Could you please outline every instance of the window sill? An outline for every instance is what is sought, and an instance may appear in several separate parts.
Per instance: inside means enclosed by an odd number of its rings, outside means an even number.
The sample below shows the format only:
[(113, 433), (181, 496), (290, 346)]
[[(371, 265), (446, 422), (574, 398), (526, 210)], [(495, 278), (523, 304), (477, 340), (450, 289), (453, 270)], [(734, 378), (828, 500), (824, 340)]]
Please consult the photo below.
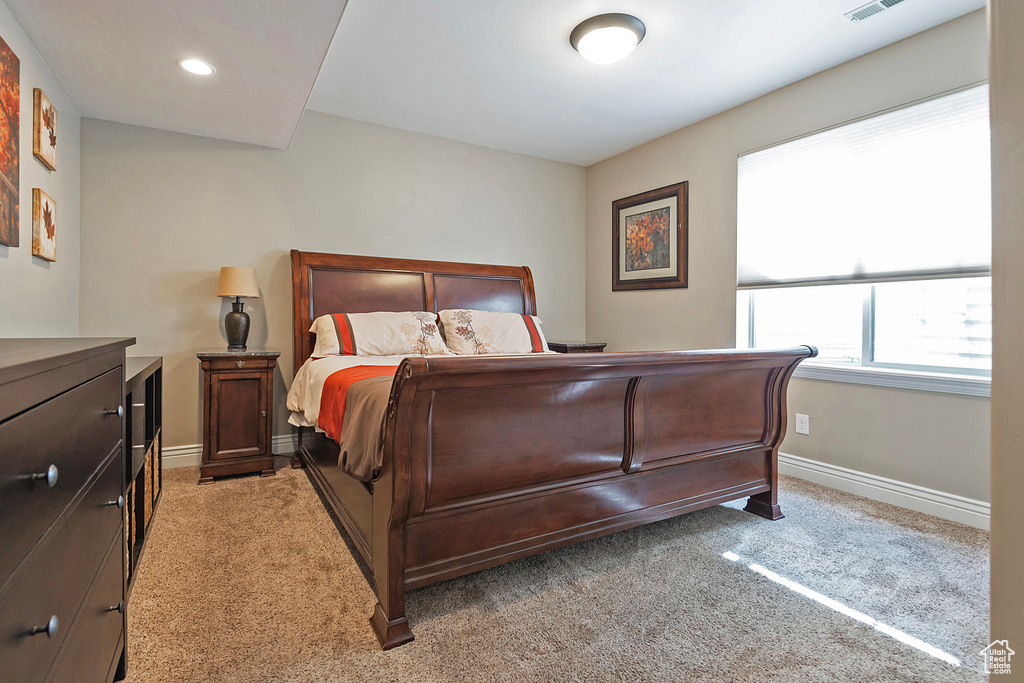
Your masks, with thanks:
[(794, 377), (809, 379), (908, 389), (973, 396), (990, 397), (991, 381), (988, 377), (969, 376), (862, 367), (848, 367), (804, 362), (795, 370)]

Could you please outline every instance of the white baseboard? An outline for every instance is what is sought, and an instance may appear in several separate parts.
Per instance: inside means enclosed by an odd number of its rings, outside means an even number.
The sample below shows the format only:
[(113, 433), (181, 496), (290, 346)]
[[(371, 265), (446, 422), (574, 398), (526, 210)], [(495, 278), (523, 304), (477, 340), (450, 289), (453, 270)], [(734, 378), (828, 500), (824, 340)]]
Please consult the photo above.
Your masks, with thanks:
[(990, 507), (989, 503), (931, 489), (792, 455), (779, 453), (779, 472), (840, 490), (986, 530), (990, 529)]
[[(202, 443), (182, 446), (164, 447), (162, 451), (162, 458), (163, 468), (168, 469), (182, 467), (196, 467), (201, 464), (202, 452)], [(297, 449), (297, 438), (294, 434), (274, 436), (272, 440), (273, 453), (280, 455), (289, 455)]]
[(201, 462), (202, 444), (194, 444), (192, 445), (178, 446), (172, 447), (164, 446), (162, 450), (162, 465), (164, 469), (169, 469), (183, 467), (199, 466)]

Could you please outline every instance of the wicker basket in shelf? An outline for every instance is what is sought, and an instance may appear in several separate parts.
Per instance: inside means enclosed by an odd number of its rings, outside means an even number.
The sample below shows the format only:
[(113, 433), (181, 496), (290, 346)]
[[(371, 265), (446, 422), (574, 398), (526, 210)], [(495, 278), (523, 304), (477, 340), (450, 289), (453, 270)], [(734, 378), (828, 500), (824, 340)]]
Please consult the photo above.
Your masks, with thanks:
[(130, 483), (126, 490), (125, 497), (125, 503), (123, 509), (124, 520), (125, 548), (125, 567), (132, 572), (131, 561), (131, 556), (134, 545), (134, 526), (132, 523), (130, 511), (134, 509), (134, 485)]
[(154, 436), (153, 442), (151, 448), (151, 453), (153, 460), (153, 465), (151, 473), (151, 484), (150, 488), (152, 505), (155, 507), (156, 501), (159, 494), (161, 485), (160, 464), (158, 460), (160, 456), (160, 434), (159, 430)]
[[(144, 504), (144, 528), (148, 527), (153, 509), (153, 498), (149, 490), (143, 490)], [(154, 471), (153, 450), (151, 447), (146, 454), (144, 468), (144, 481), (151, 484)], [(151, 489), (151, 486), (146, 486), (145, 489)]]

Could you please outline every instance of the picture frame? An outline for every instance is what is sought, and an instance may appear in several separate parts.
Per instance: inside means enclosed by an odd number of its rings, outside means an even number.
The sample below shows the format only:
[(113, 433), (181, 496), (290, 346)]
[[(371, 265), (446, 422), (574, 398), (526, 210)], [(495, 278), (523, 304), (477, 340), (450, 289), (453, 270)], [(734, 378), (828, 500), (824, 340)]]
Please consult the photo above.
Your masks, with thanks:
[(20, 242), (20, 189), (20, 61), (5, 41), (0, 37), (0, 245), (11, 247), (18, 247)]
[(57, 121), (57, 112), (55, 108), (40, 88), (33, 88), (33, 155), (47, 168), (52, 171), (56, 171)]
[(654, 289), (686, 288), (688, 271), (688, 181), (675, 184), (616, 200), (612, 203), (612, 291)]
[(56, 262), (56, 202), (39, 188), (33, 188), (33, 227), (32, 254), (47, 261)]

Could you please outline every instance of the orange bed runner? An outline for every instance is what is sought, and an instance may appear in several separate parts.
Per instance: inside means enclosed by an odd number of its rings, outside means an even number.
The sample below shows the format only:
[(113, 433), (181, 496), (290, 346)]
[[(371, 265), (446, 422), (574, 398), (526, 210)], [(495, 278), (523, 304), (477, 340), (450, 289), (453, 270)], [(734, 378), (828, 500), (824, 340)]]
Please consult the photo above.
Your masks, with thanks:
[(318, 420), (319, 426), (331, 438), (336, 442), (340, 441), (343, 424), (348, 390), (357, 382), (367, 379), (384, 376), (392, 376), (396, 373), (398, 365), (393, 366), (357, 366), (337, 371), (331, 374), (325, 382), (322, 391), (320, 409)]

